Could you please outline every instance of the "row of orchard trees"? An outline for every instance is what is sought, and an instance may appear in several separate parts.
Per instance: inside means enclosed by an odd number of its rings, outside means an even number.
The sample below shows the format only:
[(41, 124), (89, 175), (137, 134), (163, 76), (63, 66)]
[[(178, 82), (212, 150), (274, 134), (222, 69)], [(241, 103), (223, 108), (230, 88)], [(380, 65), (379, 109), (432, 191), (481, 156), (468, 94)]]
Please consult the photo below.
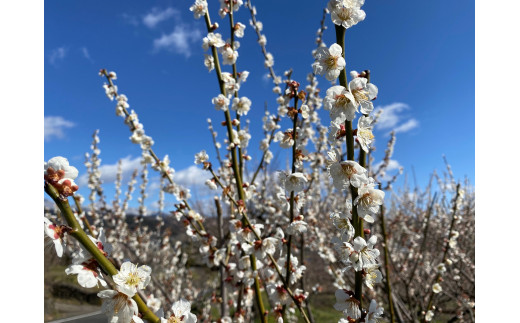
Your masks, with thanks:
[[(205, 184), (215, 192), (214, 211), (196, 212), (188, 190), (177, 184), (167, 155), (160, 159), (153, 149), (154, 141), (145, 131), (128, 99), (115, 85), (116, 73), (101, 69), (107, 96), (116, 102), (116, 114), (122, 117), (131, 132), (130, 140), (142, 149), (142, 161), (139, 212), (146, 215), (147, 178), (149, 166), (161, 174), (160, 210), (164, 208), (164, 193), (173, 195), (178, 202), (170, 213), (185, 226), (187, 235), (198, 248), (195, 256), (178, 241), (170, 241), (171, 230), (159, 216), (154, 229), (143, 225), (140, 216), (132, 226), (127, 215), (128, 203), (135, 188), (138, 171), (134, 172), (123, 200), (121, 170), (116, 181), (116, 196), (111, 206), (106, 202), (100, 180), (99, 137), (95, 132), (91, 153), (86, 160), (91, 192), (89, 209), (84, 211), (74, 180), (79, 172), (62, 157), (55, 157), (44, 164), (45, 191), (54, 200), (60, 212), (47, 212), (44, 229), (54, 242), (59, 256), (65, 251), (72, 255), (72, 262), (65, 273), (77, 275), (78, 283), (85, 287), (103, 286), (99, 294), (110, 322), (240, 322), (277, 320), (314, 322), (311, 291), (303, 278), (311, 265), (324, 266), (312, 269), (328, 273), (334, 282), (336, 303), (329, 305), (343, 314), (339, 322), (430, 321), (438, 313), (454, 319), (473, 319), (474, 295), (474, 197), (470, 187), (456, 184), (449, 170), (447, 177), (436, 176), (441, 193), (432, 195), (432, 184), (424, 190), (393, 194), (390, 202), (384, 203), (385, 191), (392, 192), (391, 185), (397, 175), (383, 183), (395, 143), (395, 134), (391, 135), (384, 158), (377, 168), (373, 166), (372, 129), (379, 115), (371, 115), (378, 89), (371, 81), (371, 71), (351, 72), (348, 81), (344, 51), (345, 31), (364, 19), (363, 0), (330, 0), (324, 14), (318, 34), (313, 71), (307, 78), (305, 88), (286, 71), (283, 78), (275, 74), (273, 55), (266, 51), (266, 40), (255, 7), (240, 0), (221, 0), (219, 14), (227, 28), (212, 22), (206, 0), (196, 0), (190, 9), (196, 19), (203, 18), (208, 34), (203, 40), (204, 65), (218, 76), (218, 90), (211, 103), (224, 114), (226, 137), (221, 145), (209, 119), (209, 126), (215, 148), (215, 157), (211, 159), (206, 151), (195, 154), (195, 160), (211, 177)], [(274, 113), (266, 112), (262, 122), (265, 137), (260, 140), (261, 159), (254, 161), (248, 153), (252, 122), (244, 122), (252, 101), (238, 93), (247, 80), (249, 72), (239, 71), (237, 63), (239, 43), (236, 39), (244, 36), (245, 25), (234, 21), (234, 14), (242, 8), (251, 12), (251, 22), (277, 94), (278, 110)], [(187, 264), (189, 256), (201, 258), (207, 267), (218, 271), (218, 275), (210, 275), (203, 287), (194, 285)], [(271, 149), (273, 142), (287, 149), (291, 168), (273, 173), (266, 170), (273, 156)], [(336, 42), (328, 48), (322, 41), (327, 11), (335, 26)], [(340, 84), (326, 88), (324, 98), (320, 97), (317, 74)], [(318, 253), (324, 264), (305, 263), (307, 251)], [(203, 215), (215, 215), (217, 226), (209, 227)], [(330, 119), (321, 121), (317, 113), (322, 107), (329, 112)], [(220, 32), (227, 30), (230, 39), (224, 41)], [(230, 65), (230, 72), (223, 72), (224, 65)], [(217, 316), (212, 308), (216, 303), (219, 309)]]

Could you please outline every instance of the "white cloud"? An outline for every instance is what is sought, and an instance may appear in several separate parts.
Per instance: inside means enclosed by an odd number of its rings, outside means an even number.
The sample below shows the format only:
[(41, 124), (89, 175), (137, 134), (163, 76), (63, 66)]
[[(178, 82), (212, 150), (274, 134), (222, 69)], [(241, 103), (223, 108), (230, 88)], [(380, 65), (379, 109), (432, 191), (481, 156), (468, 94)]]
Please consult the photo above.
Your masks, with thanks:
[[(136, 168), (141, 169), (142, 168), (141, 161), (141, 157), (131, 158), (131, 156), (128, 156), (122, 159), (122, 167), (123, 183), (129, 180), (131, 175)], [(98, 168), (101, 173), (101, 179), (104, 184), (109, 183), (114, 183), (116, 179), (118, 164), (117, 162), (113, 164), (103, 164)], [(79, 186), (83, 186), (87, 185), (88, 181), (88, 174), (85, 173), (79, 177), (78, 182), (77, 180)]]
[(157, 8), (153, 8), (152, 11), (143, 17), (143, 24), (147, 26), (149, 28), (153, 28), (158, 24), (161, 22), (166, 20), (172, 17), (179, 17), (180, 14), (178, 10), (177, 10), (173, 8), (169, 7), (164, 10), (161, 10)]
[[(378, 177), (380, 181), (388, 181), (392, 179), (393, 177), (399, 170), (402, 166), (397, 160), (391, 159), (390, 158), (388, 165), (388, 166), (385, 170), (382, 177)], [(383, 163), (383, 161), (380, 161), (372, 166), (372, 171), (376, 173), (379, 169), (379, 168)]]
[(134, 16), (126, 13), (122, 13), (121, 16), (125, 22), (129, 24), (134, 26), (138, 26), (139, 25), (139, 21), (138, 21), (137, 17)]
[(419, 122), (415, 119), (413, 119), (413, 118), (402, 124), (398, 127), (394, 129), (395, 133), (404, 132), (406, 132), (419, 126)]
[(212, 177), (209, 172), (204, 170), (199, 166), (193, 165), (189, 167), (175, 172), (173, 178), (174, 182), (182, 186), (191, 190), (192, 199), (198, 201), (213, 195), (216, 194), (216, 191), (211, 190), (205, 185), (205, 181)]
[(44, 140), (49, 141), (55, 138), (62, 139), (65, 135), (64, 129), (74, 127), (76, 123), (66, 120), (60, 116), (49, 116), (44, 118)]
[(413, 118), (408, 119), (407, 121), (399, 125), (397, 125), (407, 117), (401, 113), (411, 108), (405, 103), (396, 102), (385, 106), (377, 107), (374, 111), (374, 115), (380, 111), (381, 113), (375, 126), (375, 130), (393, 130), (397, 133), (398, 132), (405, 132), (410, 130), (419, 126), (419, 122)]
[(87, 48), (85, 47), (81, 47), (81, 49), (80, 49), (83, 55), (87, 60), (92, 61), (92, 60), (89, 53)]
[(190, 47), (190, 43), (196, 42), (201, 38), (201, 34), (200, 30), (196, 29), (188, 29), (182, 25), (177, 25), (173, 31), (173, 32), (167, 35), (163, 34), (160, 38), (154, 40), (153, 46), (156, 51), (164, 49), (176, 53), (183, 54), (188, 58), (191, 54)]
[[(160, 181), (160, 177), (158, 176), (153, 177), (149, 178), (148, 188), (149, 192), (154, 192), (160, 189), (161, 188)], [(149, 173), (150, 174), (158, 174), (157, 172), (153, 171), (153, 173), (150, 173), (150, 170)], [(165, 184), (166, 182), (168, 180), (165, 180)]]
[(207, 171), (204, 170), (200, 167), (193, 165), (185, 169), (175, 172), (173, 178), (175, 182), (183, 186), (188, 187), (200, 187), (205, 186), (204, 184), (207, 179), (211, 178), (211, 174)]
[(67, 53), (68, 49), (64, 47), (61, 47), (54, 49), (49, 56), (49, 62), (53, 65), (55, 65), (59, 60), (63, 60), (65, 57)]

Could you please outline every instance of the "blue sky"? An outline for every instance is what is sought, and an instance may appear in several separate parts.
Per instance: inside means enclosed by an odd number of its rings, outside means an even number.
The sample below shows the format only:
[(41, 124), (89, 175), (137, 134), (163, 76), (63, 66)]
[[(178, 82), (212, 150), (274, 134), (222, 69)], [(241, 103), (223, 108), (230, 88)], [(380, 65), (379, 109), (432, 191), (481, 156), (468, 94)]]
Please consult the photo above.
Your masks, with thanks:
[[(210, 99), (219, 93), (214, 71), (209, 74), (203, 64), (202, 37), (206, 34), (203, 20), (195, 20), (189, 9), (193, 1), (45, 1), (45, 71), (44, 76), (46, 132), (44, 156), (46, 160), (57, 155), (65, 156), (84, 174), (84, 153), (89, 151), (93, 130), (100, 129), (102, 165), (114, 165), (121, 158), (126, 158), (129, 172), (140, 152), (139, 147), (128, 140), (130, 134), (120, 117), (114, 116), (115, 105), (107, 99), (102, 88), (103, 80), (97, 73), (101, 67), (118, 72), (118, 89), (129, 97), (130, 106), (136, 110), (147, 132), (155, 141), (155, 150), (160, 157), (168, 153), (178, 176), (188, 179), (192, 173), (184, 171), (193, 165), (193, 155), (204, 148), (214, 156), (206, 121), (208, 117), (212, 119), (221, 139), (225, 131), (217, 124), (224, 119), (213, 107)], [(433, 169), (443, 170), (442, 154), (446, 155), (457, 178), (469, 177), (474, 183), (475, 173), (475, 52), (474, 1), (367, 1), (363, 8), (367, 14), (366, 20), (346, 31), (346, 61), (348, 70), (371, 69), (371, 81), (379, 87), (379, 94), (374, 106), (387, 108), (386, 129), (376, 128), (377, 156), (381, 155), (386, 147), (387, 133), (394, 128), (405, 130), (398, 133), (394, 157), (410, 176), (413, 165), (419, 185), (425, 185)], [(258, 11), (257, 19), (263, 22), (268, 51), (274, 55), (276, 72), (280, 75), (289, 68), (294, 68), (293, 78), (304, 84), (313, 60), (311, 53), (325, 1), (262, 1), (253, 2)], [(261, 137), (261, 120), (265, 101), (272, 112), (276, 107), (272, 84), (265, 79), (266, 71), (256, 37), (248, 22), (250, 18), (247, 8), (241, 8), (234, 19), (247, 25), (239, 50), (238, 69), (251, 71), (249, 78), (239, 92), (253, 101), (252, 109), (246, 118), (252, 120), (252, 141), (250, 150), (254, 157)], [(227, 20), (221, 20), (216, 13), (218, 1), (209, 1), (212, 21), (219, 22), (224, 39), (228, 37)], [(335, 41), (333, 24), (327, 16), (324, 40), (328, 46)], [(318, 80), (324, 94), (330, 83), (319, 75)], [(107, 177), (106, 194), (111, 198), (113, 190)], [(160, 38), (173, 40), (165, 46), (158, 46)], [(321, 113), (323, 123), (330, 119), (325, 113)]]

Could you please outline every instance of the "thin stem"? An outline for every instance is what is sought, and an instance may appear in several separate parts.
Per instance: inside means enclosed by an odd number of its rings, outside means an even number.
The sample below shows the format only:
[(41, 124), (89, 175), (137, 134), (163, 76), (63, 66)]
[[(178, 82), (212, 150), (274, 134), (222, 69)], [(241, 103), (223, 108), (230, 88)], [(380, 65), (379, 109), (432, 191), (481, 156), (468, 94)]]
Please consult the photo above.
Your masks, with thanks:
[[(298, 113), (296, 112), (293, 118), (293, 129), (292, 136), (293, 134), (292, 157), (292, 174), (296, 173), (296, 152), (297, 140), (296, 131), (298, 119)], [(286, 278), (285, 282), (287, 286), (289, 286), (291, 271), (292, 273), (291, 266), (291, 261), (290, 256), (291, 258), (292, 235), (288, 235), (287, 249), (286, 272)], [(295, 195), (294, 191), (291, 191), (290, 198), (290, 208), (289, 213), (290, 219), (289, 224), (293, 222), (294, 218), (294, 203)], [(297, 112), (298, 95), (295, 95), (294, 100), (294, 108)]]
[(77, 196), (73, 196), (73, 199), (75, 203), (77, 210), (79, 216), (82, 221), (87, 228), (90, 234), (94, 237), (96, 237), (88, 220), (86, 217), (86, 215), (82, 215), (83, 213), (81, 206), (79, 202), (79, 197)]

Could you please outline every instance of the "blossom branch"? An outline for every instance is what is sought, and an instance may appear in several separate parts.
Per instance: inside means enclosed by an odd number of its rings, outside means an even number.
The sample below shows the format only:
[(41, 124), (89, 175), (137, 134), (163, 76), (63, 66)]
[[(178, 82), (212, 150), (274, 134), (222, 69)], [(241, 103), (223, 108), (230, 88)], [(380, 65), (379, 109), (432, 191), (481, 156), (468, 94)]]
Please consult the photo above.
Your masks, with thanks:
[[(268, 252), (267, 255), (273, 264), (284, 287), (287, 292), (297, 307), (307, 323), (311, 323), (301, 305), (301, 302), (295, 297), (293, 293), (289, 287), (286, 283), (283, 275), (276, 261), (273, 256)], [(242, 206), (226, 191), (226, 195), (231, 202), (236, 206), (243, 218), (246, 226), (252, 231), (258, 241), (262, 242), (263, 240), (257, 232), (252, 226), (250, 221), (247, 215), (244, 211)], [(211, 167), (207, 168), (213, 176), (217, 184), (224, 190), (224, 187)], [(256, 263), (254, 266), (256, 269)], [(253, 262), (251, 265), (253, 266)]]
[[(452, 218), (448, 233), (448, 238), (445, 246), (443, 255), (441, 263), (442, 264), (446, 263), (447, 258), (450, 247), (450, 239), (452, 235), (453, 229), (457, 219), (457, 212), (458, 208), (459, 198), (461, 194), (460, 183), (458, 183), (456, 188), (456, 192), (454, 200), (453, 199)], [(429, 296), (429, 300), (425, 312), (428, 313), (432, 307), (434, 297), (437, 292), (435, 290), (432, 285), (432, 289)], [(440, 282), (442, 274), (439, 271), (432, 282), (436, 283)], [(424, 323), (428, 322), (427, 321), (425, 316), (422, 321)]]
[[(159, 165), (161, 174), (162, 176), (166, 177), (170, 184), (174, 186), (174, 182), (169, 171), (163, 169), (162, 162), (157, 156), (153, 150), (150, 145), (146, 150), (152, 158), (157, 165)], [(110, 75), (106, 69), (102, 69), (99, 73), (105, 76), (109, 85), (108, 87), (112, 89), (113, 94), (116, 98), (120, 96), (119, 95)], [(130, 119), (130, 114), (125, 106), (120, 106), (122, 112), (129, 122), (134, 129), (137, 128), (135, 123), (131, 117)], [(197, 223), (203, 231), (206, 231), (203, 224), (200, 220), (196, 220)], [(184, 204), (188, 209), (191, 209), (186, 199), (182, 199)], [(197, 231), (199, 230), (193, 225)]]
[[(354, 161), (354, 141), (352, 125), (352, 121), (345, 120), (346, 142), (347, 152), (347, 159), (353, 161)], [(352, 207), (352, 220), (355, 231), (354, 237), (360, 237), (364, 238), (363, 227), (363, 220), (358, 217), (357, 207)], [(345, 33), (346, 29), (342, 26), (335, 25), (336, 37), (336, 42), (341, 47), (343, 60), (345, 58)], [(355, 274), (355, 297), (360, 303), (360, 308), (362, 305), (362, 286), (363, 280), (361, 271), (357, 271)], [(348, 88), (346, 69), (340, 70), (339, 80), (341, 86)], [(351, 197), (353, 202), (358, 196), (358, 190), (350, 184)]]
[[(104, 271), (111, 276), (117, 275), (119, 270), (105, 257), (101, 251), (92, 241), (83, 230), (75, 217), (66, 197), (65, 198), (61, 197), (57, 190), (49, 183), (45, 182), (45, 191), (54, 201), (60, 210), (63, 217), (72, 230), (69, 234), (74, 237), (96, 260), (97, 262)], [(160, 322), (160, 319), (147, 307), (145, 303), (137, 293), (133, 298), (137, 305), (140, 313), (142, 314), (144, 319), (156, 323)]]
[[(237, 189), (240, 200), (245, 201), (245, 196), (242, 183), (242, 178), (236, 154), (237, 154), (235, 145), (231, 148), (232, 166)], [(226, 96), (227, 92), (225, 88), (216, 47), (212, 45), (211, 48), (216, 72), (221, 94)], [(261, 296), (259, 278), (255, 276), (254, 280), (256, 301), (261, 315), (262, 322), (267, 323), (267, 318), (266, 313)], [(225, 114), (226, 124), (229, 140), (231, 144), (234, 138), (231, 119), (230, 116), (229, 109), (226, 109)], [(208, 32), (212, 32), (213, 28), (208, 11), (206, 11), (204, 16)], [(250, 255), (251, 265), (254, 272), (256, 269), (256, 258), (254, 255)]]

